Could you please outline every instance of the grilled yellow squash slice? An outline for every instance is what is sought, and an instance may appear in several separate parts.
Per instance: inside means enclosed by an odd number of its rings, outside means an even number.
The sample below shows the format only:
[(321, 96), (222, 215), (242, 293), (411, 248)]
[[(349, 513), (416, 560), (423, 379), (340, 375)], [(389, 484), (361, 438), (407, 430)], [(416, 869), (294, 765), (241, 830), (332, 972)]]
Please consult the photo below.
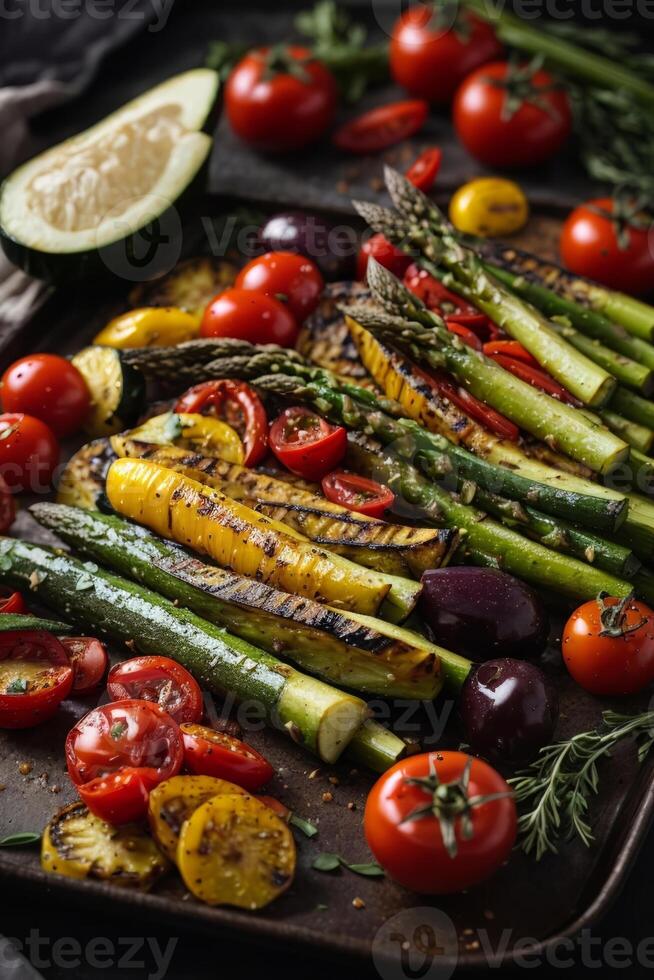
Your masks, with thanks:
[(220, 794), (245, 795), (246, 791), (235, 784), (212, 776), (190, 775), (178, 775), (163, 781), (150, 793), (148, 803), (148, 818), (151, 830), (160, 848), (174, 863), (177, 858), (177, 849), (182, 826), (197, 808), (210, 799)]
[(112, 445), (117, 455), (148, 459), (216, 489), (274, 520), (279, 521), (323, 547), (367, 567), (392, 575), (419, 577), (427, 569), (445, 566), (460, 542), (457, 530), (447, 529), (417, 528), (391, 524), (353, 512), (295, 485), (211, 455), (200, 456), (175, 446), (162, 447), (139, 442), (133, 431), (113, 437)]
[[(147, 419), (142, 425), (130, 432), (133, 438), (160, 445), (174, 445), (218, 456), (233, 463), (242, 463), (244, 458), (244, 448), (238, 433), (230, 425), (216, 418), (195, 413), (179, 413), (167, 412)], [(120, 447), (122, 437), (118, 436), (116, 446)], [(126, 453), (113, 451), (121, 457)]]
[[(317, 547), (289, 528), (271, 520), (219, 492), (175, 472), (145, 460), (122, 458), (113, 463), (107, 476), (106, 493), (115, 510), (161, 534), (212, 558), (220, 565), (251, 578), (263, 581), (289, 592), (369, 615), (376, 615), (390, 590), (390, 585), (382, 576)], [(413, 604), (416, 600), (421, 586), (406, 581), (409, 586), (415, 586)], [(402, 611), (408, 616), (410, 607)]]

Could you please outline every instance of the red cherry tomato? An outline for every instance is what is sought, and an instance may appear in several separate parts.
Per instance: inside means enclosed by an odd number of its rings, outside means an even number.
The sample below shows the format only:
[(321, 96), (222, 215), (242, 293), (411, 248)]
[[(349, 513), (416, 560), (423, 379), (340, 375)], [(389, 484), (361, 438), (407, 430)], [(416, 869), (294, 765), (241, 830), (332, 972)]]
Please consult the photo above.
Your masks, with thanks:
[[(512, 794), (503, 777), (483, 761), (455, 751), (440, 751), (412, 756), (397, 763), (376, 782), (367, 799), (364, 818), (364, 828), (367, 841), (374, 856), (391, 877), (410, 890), (425, 894), (445, 894), (463, 890), (486, 879), (508, 859), (516, 838), (517, 824), (516, 809)], [(448, 849), (444, 841), (443, 828), (449, 822), (454, 828), (454, 845)], [(462, 823), (463, 812), (468, 814), (472, 833), (467, 834)], [(495, 794), (507, 794), (484, 802), (484, 798)]]
[(12, 526), (16, 516), (16, 505), (13, 495), (2, 477), (0, 477), (0, 534), (6, 534)]
[(332, 425), (315, 413), (301, 407), (294, 407), (284, 410), (271, 426), (269, 437), (270, 448), (281, 463), (296, 475), (306, 479), (317, 480), (336, 467), (344, 457), (347, 446), (347, 434), (345, 428)]
[(611, 198), (602, 198), (589, 201), (572, 211), (563, 226), (560, 242), (560, 249), (563, 262), (569, 270), (578, 275), (591, 278), (611, 288), (629, 293), (640, 294), (651, 291), (654, 285), (654, 234), (642, 218), (632, 215), (632, 221), (636, 220), (640, 227), (620, 218), (621, 207)]
[(393, 79), (411, 94), (437, 104), (448, 104), (461, 81), (477, 67), (499, 56), (502, 49), (491, 26), (473, 14), (465, 12), (456, 15), (463, 21), (440, 23), (438, 17), (438, 7), (418, 3), (402, 15), (393, 28), (390, 50), (390, 66)]
[(388, 487), (366, 478), (342, 471), (335, 471), (323, 477), (321, 485), (323, 493), (328, 500), (339, 505), (370, 517), (379, 518), (391, 507), (395, 499), (395, 494)]
[(268, 421), (265, 408), (256, 391), (244, 382), (223, 379), (201, 383), (191, 388), (177, 400), (174, 411), (178, 413), (189, 413), (210, 414), (222, 417), (238, 431), (243, 441), (245, 450), (244, 465), (250, 467), (259, 463), (266, 453), (268, 440)]
[(232, 288), (220, 293), (207, 307), (204, 313), (200, 333), (202, 337), (229, 337), (248, 341), (253, 344), (277, 344), (284, 347), (294, 347), (298, 333), (298, 323), (285, 305), (273, 297), (264, 294), (243, 289)]
[(316, 264), (310, 259), (291, 252), (278, 251), (268, 253), (253, 259), (240, 271), (235, 284), (237, 288), (262, 292), (279, 300), (286, 305), (296, 319), (300, 324), (317, 307), (321, 293), (324, 287), (324, 281)]
[(225, 89), (225, 108), (231, 126), (239, 137), (257, 149), (268, 152), (286, 152), (304, 147), (320, 138), (332, 123), (337, 101), (337, 87), (332, 73), (304, 47), (275, 47), (252, 50), (238, 63), (229, 76)]
[(26, 614), (28, 610), (22, 595), (18, 592), (13, 592), (8, 588), (0, 587), (0, 614), (4, 613), (11, 614)]
[(73, 690), (77, 693), (85, 693), (98, 687), (104, 676), (108, 666), (109, 660), (107, 652), (103, 644), (94, 637), (62, 637), (61, 642), (67, 652), (74, 671)]
[(125, 700), (99, 706), (84, 716), (69, 733), (66, 742), (66, 761), (71, 780), (78, 785), (118, 771), (126, 767), (149, 770), (147, 777), (150, 789), (162, 781), (178, 773), (183, 761), (183, 746), (179, 727), (175, 721), (155, 703), (139, 700)]
[(342, 125), (333, 135), (333, 142), (338, 149), (355, 154), (366, 154), (375, 153), (388, 148), (417, 133), (425, 123), (429, 110), (428, 103), (422, 100), (407, 100), (392, 103), (375, 108), (358, 116)]
[(584, 603), (574, 612), (565, 625), (562, 640), (563, 659), (573, 679), (591, 693), (597, 695), (626, 695), (636, 693), (649, 686), (654, 679), (654, 611), (646, 605), (629, 597), (622, 599), (601, 595), (598, 599)]
[(0, 419), (0, 475), (11, 492), (23, 492), (41, 493), (50, 489), (53, 474), (59, 459), (59, 445), (51, 429), (40, 420), (24, 414), (1, 414)]
[(432, 147), (423, 151), (406, 172), (407, 179), (426, 194), (432, 188), (437, 176), (440, 166), (442, 158), (442, 151), (436, 147)]
[(83, 376), (71, 362), (61, 356), (50, 354), (33, 354), (15, 361), (3, 374), (1, 384), (3, 411), (11, 413), (24, 413), (47, 423), (57, 437), (61, 438), (72, 434), (80, 428), (88, 413), (90, 405), (89, 391)]
[(361, 243), (357, 259), (357, 277), (361, 282), (366, 280), (368, 260), (372, 255), (382, 266), (401, 278), (411, 263), (411, 258), (390, 242), (381, 234), (377, 233)]
[(488, 167), (518, 168), (543, 162), (556, 154), (570, 133), (572, 121), (570, 102), (565, 90), (554, 88), (554, 78), (542, 69), (532, 74), (533, 94), (525, 98), (515, 111), (511, 110), (508, 93), (501, 83), (506, 82), (511, 69), (508, 62), (495, 62), (483, 66), (468, 76), (456, 93), (453, 110), (453, 120), (457, 134), (469, 152)]
[(0, 728), (17, 729), (31, 727), (50, 719), (56, 712), (59, 705), (70, 693), (73, 682), (73, 671), (64, 648), (56, 637), (45, 631), (9, 631), (0, 633)]
[(218, 777), (233, 782), (250, 791), (258, 789), (273, 777), (273, 769), (266, 759), (253, 749), (235, 737), (201, 725), (184, 723), (181, 728), (184, 745), (184, 759), (186, 767), (194, 774)]
[(199, 721), (203, 713), (203, 702), (201, 689), (194, 677), (181, 665), (169, 658), (161, 656), (141, 656), (114, 665), (110, 671), (107, 682), (107, 691), (113, 701), (136, 699), (155, 703), (178, 723)]
[(138, 821), (147, 815), (149, 793), (152, 787), (152, 770), (140, 768), (127, 767), (96, 778), (77, 787), (80, 798), (94, 815), (108, 823), (115, 825)]

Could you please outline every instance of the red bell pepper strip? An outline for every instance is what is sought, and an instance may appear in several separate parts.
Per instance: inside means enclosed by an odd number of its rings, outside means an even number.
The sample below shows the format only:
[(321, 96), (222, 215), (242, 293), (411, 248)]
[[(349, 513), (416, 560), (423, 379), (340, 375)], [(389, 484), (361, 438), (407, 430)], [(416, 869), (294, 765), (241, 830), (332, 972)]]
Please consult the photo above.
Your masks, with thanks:
[(514, 442), (518, 441), (520, 434), (518, 427), (510, 420), (485, 403), (469, 393), (466, 389), (454, 385), (450, 380), (438, 375), (431, 374), (430, 379), (441, 395), (449, 400), (462, 411), (497, 435), (501, 438)]
[(500, 339), (490, 341), (484, 344), (483, 351), (487, 356), (492, 357), (496, 355), (503, 355), (523, 362), (533, 367), (539, 368), (539, 363), (522, 344), (514, 340), (507, 340)]
[(579, 406), (580, 402), (571, 395), (568, 391), (549, 376), (546, 372), (539, 368), (535, 368), (519, 360), (501, 355), (494, 355), (493, 360), (507, 371), (534, 387), (567, 404)]
[(218, 413), (224, 409), (228, 421), (233, 423), (235, 414), (244, 420), (245, 431), (243, 437), (245, 452), (244, 465), (250, 467), (259, 463), (267, 451), (268, 421), (266, 411), (257, 393), (244, 382), (223, 379), (199, 384), (191, 388), (179, 398), (173, 410), (177, 413), (194, 413), (207, 414), (213, 409)]

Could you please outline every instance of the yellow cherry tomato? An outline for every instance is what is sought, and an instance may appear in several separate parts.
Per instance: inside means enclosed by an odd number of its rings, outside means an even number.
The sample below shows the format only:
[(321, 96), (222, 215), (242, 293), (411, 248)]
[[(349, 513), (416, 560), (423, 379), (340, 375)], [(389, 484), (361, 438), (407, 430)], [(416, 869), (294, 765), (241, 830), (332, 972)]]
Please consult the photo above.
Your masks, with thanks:
[(505, 178), (487, 177), (475, 179), (461, 186), (455, 193), (450, 201), (449, 214), (451, 222), (459, 231), (483, 237), (501, 237), (516, 232), (525, 225), (529, 216), (529, 208), (527, 198), (518, 184)]
[(195, 339), (199, 334), (201, 318), (198, 314), (191, 313), (176, 307), (144, 307), (131, 310), (111, 320), (95, 337), (93, 343), (120, 349), (136, 347), (169, 346)]

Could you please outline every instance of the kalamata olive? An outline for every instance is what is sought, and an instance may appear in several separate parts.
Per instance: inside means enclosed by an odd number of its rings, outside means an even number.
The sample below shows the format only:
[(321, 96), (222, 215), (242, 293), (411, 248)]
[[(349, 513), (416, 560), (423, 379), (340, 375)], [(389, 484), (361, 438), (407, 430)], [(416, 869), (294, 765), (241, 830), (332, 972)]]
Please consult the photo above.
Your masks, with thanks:
[(538, 657), (546, 645), (549, 629), (548, 618), (540, 598), (522, 582), (506, 573), (494, 569), (470, 567), (449, 567), (425, 572), (422, 577), (423, 590), (420, 602), (420, 613), (434, 634), (435, 640), (443, 646), (476, 660), (484, 660), (494, 656)]
[(329, 281), (352, 278), (357, 250), (357, 238), (355, 230), (346, 225), (334, 226), (318, 215), (297, 211), (278, 213), (271, 217), (261, 226), (258, 236), (261, 247), (268, 251), (292, 251), (306, 256), (315, 261), (325, 279)]
[(539, 667), (526, 661), (509, 658), (500, 658), (486, 662), (475, 667), (464, 684), (460, 697), (459, 710), (467, 742), (474, 751), (490, 759), (514, 765), (523, 765), (534, 758), (540, 748), (551, 741), (558, 716), (558, 696), (554, 685)]

